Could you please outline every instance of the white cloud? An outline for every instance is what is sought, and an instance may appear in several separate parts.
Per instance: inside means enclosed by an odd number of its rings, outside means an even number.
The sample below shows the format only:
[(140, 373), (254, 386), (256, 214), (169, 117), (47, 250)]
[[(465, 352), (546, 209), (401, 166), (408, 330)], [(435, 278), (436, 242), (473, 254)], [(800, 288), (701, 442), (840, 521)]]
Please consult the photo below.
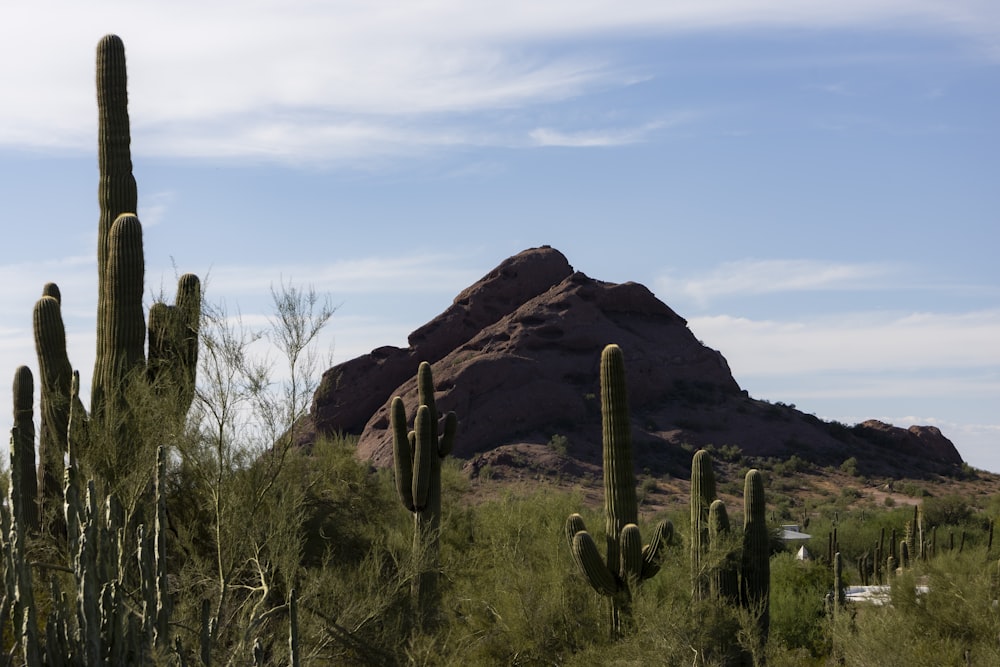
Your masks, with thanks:
[(665, 120), (647, 123), (639, 126), (626, 128), (612, 128), (578, 131), (563, 131), (550, 128), (536, 128), (528, 134), (535, 144), (541, 146), (566, 147), (608, 147), (625, 145), (637, 143), (645, 139), (650, 133), (667, 126), (674, 126), (694, 116), (690, 113), (678, 114), (669, 121)]
[[(524, 107), (574, 97), (597, 89), (627, 85), (648, 73), (630, 70), (606, 45), (614, 38), (739, 29), (856, 27), (960, 34), (1000, 54), (1000, 5), (984, 0), (850, 0), (834, 3), (811, 0), (728, 0), (708, 2), (650, 0), (623, 4), (609, 0), (483, 3), (448, 0), (316, 3), (303, 0), (261, 0), (253, 3), (217, 2), (127, 3), (115, 0), (80, 3), (66, 1), (21, 3), (5, 9), (0, 35), (0, 88), (16, 93), (17, 103), (0, 106), (0, 145), (39, 148), (88, 149), (94, 144), (93, 49), (100, 35), (112, 30), (122, 36), (128, 48), (132, 121), (137, 150), (149, 153), (191, 156), (241, 156), (281, 161), (309, 147), (326, 158), (362, 141), (390, 147), (433, 128), (406, 125), (426, 116)], [(541, 139), (575, 145), (604, 145), (621, 139), (600, 134), (591, 138), (541, 127)], [(44, 50), (37, 47), (38, 34), (46, 35)], [(474, 132), (457, 138), (470, 141)]]
[(144, 196), (139, 206), (138, 216), (144, 229), (159, 225), (165, 217), (170, 204), (171, 204), (175, 195), (171, 192), (158, 192)]
[(677, 279), (664, 275), (656, 281), (656, 290), (668, 300), (678, 295), (685, 296), (704, 306), (714, 298), (743, 295), (756, 295), (781, 292), (794, 292), (824, 290), (848, 290), (884, 288), (886, 279), (899, 271), (898, 267), (884, 263), (853, 263), (816, 260), (764, 260), (746, 259), (721, 264), (709, 273), (693, 278)]
[(693, 332), (710, 346), (723, 351), (737, 377), (742, 374), (759, 376), (799, 374), (822, 371), (862, 372), (999, 367), (1000, 363), (1000, 309), (962, 313), (914, 313), (900, 314), (880, 312), (844, 314), (807, 320), (757, 320), (721, 315), (690, 318), (689, 324)]
[(343, 294), (412, 293), (440, 293), (454, 295), (480, 277), (476, 272), (457, 267), (453, 257), (436, 254), (415, 254), (401, 257), (372, 257), (349, 260), (341, 260), (321, 265), (297, 265), (253, 266), (224, 265), (211, 268), (206, 279), (210, 292), (236, 296), (243, 295), (268, 295), (271, 287), (277, 285), (282, 276), (286, 282), (307, 282), (319, 292)]

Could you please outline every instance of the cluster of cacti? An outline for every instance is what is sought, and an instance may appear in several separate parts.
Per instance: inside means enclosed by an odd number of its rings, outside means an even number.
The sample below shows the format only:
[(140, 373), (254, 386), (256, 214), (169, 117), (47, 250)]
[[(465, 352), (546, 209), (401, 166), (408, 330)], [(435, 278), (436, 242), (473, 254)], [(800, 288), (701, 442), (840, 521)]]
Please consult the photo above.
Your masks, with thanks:
[(611, 627), (613, 635), (619, 636), (627, 630), (632, 594), (638, 583), (658, 573), (663, 549), (671, 539), (673, 528), (669, 521), (661, 521), (656, 527), (649, 543), (643, 546), (638, 526), (637, 505), (631, 448), (631, 430), (623, 356), (620, 348), (613, 344), (605, 347), (601, 355), (600, 377), (603, 443), (604, 495), (606, 554), (603, 559), (580, 514), (569, 516), (566, 526), (566, 533), (575, 563), (594, 589), (611, 600)]
[(452, 451), (458, 420), (454, 412), (445, 415), (442, 434), (438, 434), (439, 420), (434, 397), (434, 383), (430, 364), (422, 361), (417, 371), (418, 406), (414, 419), (414, 429), (408, 430), (403, 398), (396, 396), (391, 400), (390, 410), (396, 489), (402, 504), (414, 515), (414, 552), (417, 557), (417, 570), (412, 583), (412, 597), (416, 608), (417, 620), (416, 626), (422, 628), (432, 625), (438, 612), (439, 537), (441, 514), (441, 460)]
[(141, 226), (136, 215), (136, 187), (132, 173), (124, 46), (119, 38), (110, 34), (101, 40), (97, 49), (97, 92), (99, 112), (98, 146), (100, 175), (99, 192), (97, 353), (91, 389), (91, 416), (97, 427), (90, 432), (108, 439), (113, 461), (93, 462), (82, 426), (88, 419), (72, 388), (74, 371), (68, 357), (59, 286), (47, 284), (33, 311), (33, 328), (39, 368), (40, 412), (38, 481), (41, 513), (58, 523), (62, 499), (61, 474), (68, 447), (70, 412), (76, 409), (78, 455), (81, 463), (108, 481), (120, 472), (121, 463), (134, 461), (135, 449), (139, 444), (128, 407), (129, 385), (148, 366), (147, 379), (163, 399), (158, 409), (182, 419), (193, 400), (201, 300), (199, 278), (188, 273), (180, 278), (176, 306), (155, 303), (150, 312), (150, 361), (147, 365), (145, 352), (146, 326), (143, 313), (144, 267)]
[[(98, 487), (92, 480), (82, 493), (78, 465), (103, 475), (102, 489), (116, 469), (88, 461), (88, 419), (79, 398), (79, 377), (68, 360), (59, 286), (48, 282), (34, 308), (32, 321), (39, 367), (40, 411), (38, 470), (34, 470), (33, 377), (28, 367), (18, 368), (14, 380), (14, 424), (11, 441), (11, 479), (9, 507), (0, 507), (6, 595), (11, 614), (3, 613), (0, 624), (13, 617), (25, 664), (139, 664), (149, 662), (152, 650), (169, 650), (169, 599), (166, 574), (165, 453), (158, 447), (155, 483), (143, 497), (153, 505), (153, 531), (133, 524), (144, 512), (136, 507), (128, 518), (113, 494), (108, 494), (104, 512), (98, 512)], [(128, 387), (138, 369), (146, 367), (144, 348), (146, 327), (143, 314), (144, 267), (141, 226), (136, 216), (136, 187), (131, 171), (124, 48), (119, 37), (107, 35), (97, 46), (100, 175), (99, 200), (97, 359), (92, 386), (92, 414), (106, 434), (117, 434), (114, 444), (119, 460), (133, 465), (138, 440), (129, 436)], [(163, 405), (164, 414), (185, 415), (193, 397), (201, 287), (196, 277), (186, 274), (179, 285), (178, 305), (158, 320), (156, 343), (151, 351), (157, 373), (169, 381), (152, 378), (154, 387), (180, 387)], [(66, 564), (29, 564), (26, 537), (44, 525), (66, 548)], [(70, 581), (53, 576), (49, 588), (51, 606), (41, 635), (34, 601), (33, 570), (72, 573)]]
[(692, 463), (691, 489), (691, 528), (690, 553), (693, 600), (713, 599), (728, 604), (737, 604), (749, 612), (756, 622), (757, 638), (761, 646), (767, 641), (770, 622), (770, 536), (766, 521), (766, 505), (763, 478), (759, 471), (751, 470), (746, 474), (744, 488), (744, 523), (742, 539), (738, 547), (733, 544), (727, 512), (724, 503), (715, 497), (715, 483), (710, 454), (703, 449), (695, 453)]
[[(103, 512), (99, 511), (98, 493), (92, 480), (83, 493), (74, 461), (65, 470), (63, 519), (66, 527), (66, 563), (31, 563), (25, 546), (30, 525), (26, 515), (34, 501), (23, 491), (21, 448), (11, 447), (10, 507), (0, 505), (0, 522), (7, 595), (13, 602), (11, 617), (17, 630), (12, 636), (26, 666), (51, 665), (149, 664), (155, 648), (167, 647), (169, 628), (169, 606), (166, 599), (165, 532), (161, 512), (157, 512), (153, 533), (147, 536), (141, 524), (135, 534), (131, 535), (121, 507), (113, 495), (107, 497)], [(65, 572), (71, 575), (68, 581), (52, 575), (49, 585), (49, 610), (41, 633), (36, 613), (34, 572)], [(155, 491), (157, 507), (163, 507), (165, 468), (163, 448), (159, 449)], [(127, 556), (137, 551), (137, 561)], [(2, 625), (8, 617), (6, 613), (0, 619)]]

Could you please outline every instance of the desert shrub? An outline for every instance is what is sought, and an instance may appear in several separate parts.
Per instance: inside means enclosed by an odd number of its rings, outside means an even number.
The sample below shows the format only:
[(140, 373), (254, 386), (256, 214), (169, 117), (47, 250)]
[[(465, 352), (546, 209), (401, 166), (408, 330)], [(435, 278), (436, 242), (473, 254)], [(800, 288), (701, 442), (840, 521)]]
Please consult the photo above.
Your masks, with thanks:
[(928, 526), (958, 526), (967, 522), (973, 516), (973, 509), (970, 505), (967, 498), (954, 494), (950, 494), (942, 496), (925, 498), (922, 504), (923, 517)]
[[(835, 651), (845, 664), (874, 664), (891, 666), (926, 666), (980, 664), (1000, 664), (1000, 646), (996, 641), (1000, 627), (1000, 614), (994, 606), (990, 584), (992, 564), (984, 564), (981, 551), (977, 554), (951, 554), (920, 565), (919, 569), (907, 571), (893, 580), (891, 606), (859, 606), (839, 620), (833, 627)], [(917, 596), (914, 586), (925, 583), (930, 592)]]
[(805, 649), (814, 657), (825, 655), (828, 650), (828, 640), (825, 628), (825, 596), (832, 586), (832, 575), (827, 567), (814, 561), (799, 561), (790, 552), (776, 555), (771, 562), (771, 640), (786, 649)]

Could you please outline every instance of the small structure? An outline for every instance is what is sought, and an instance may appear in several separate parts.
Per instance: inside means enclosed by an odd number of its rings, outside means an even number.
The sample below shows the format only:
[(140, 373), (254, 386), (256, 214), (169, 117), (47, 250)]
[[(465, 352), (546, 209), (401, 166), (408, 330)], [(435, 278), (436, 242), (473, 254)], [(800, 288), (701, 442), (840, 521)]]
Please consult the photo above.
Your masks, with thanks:
[(785, 524), (781, 526), (781, 532), (780, 539), (786, 543), (811, 539), (811, 535), (801, 532), (800, 532), (798, 524)]

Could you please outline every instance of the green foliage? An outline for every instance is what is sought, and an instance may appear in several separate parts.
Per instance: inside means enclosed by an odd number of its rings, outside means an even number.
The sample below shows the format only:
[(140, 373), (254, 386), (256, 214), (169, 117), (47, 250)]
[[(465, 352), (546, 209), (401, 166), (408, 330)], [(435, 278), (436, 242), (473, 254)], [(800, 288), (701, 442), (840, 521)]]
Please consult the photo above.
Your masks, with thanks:
[(845, 460), (843, 462), (840, 466), (841, 471), (851, 476), (857, 476), (858, 472), (858, 462), (856, 458), (852, 456)]
[(786, 650), (806, 649), (813, 658), (825, 655), (829, 648), (824, 622), (826, 614), (824, 599), (830, 588), (830, 571), (822, 564), (812, 561), (801, 561), (796, 559), (793, 554), (785, 552), (777, 555), (771, 559), (770, 642)]
[(949, 494), (938, 497), (928, 497), (923, 500), (922, 505), (923, 516), (928, 526), (960, 526), (967, 523), (973, 517), (973, 509), (969, 503), (968, 498), (955, 494)]

